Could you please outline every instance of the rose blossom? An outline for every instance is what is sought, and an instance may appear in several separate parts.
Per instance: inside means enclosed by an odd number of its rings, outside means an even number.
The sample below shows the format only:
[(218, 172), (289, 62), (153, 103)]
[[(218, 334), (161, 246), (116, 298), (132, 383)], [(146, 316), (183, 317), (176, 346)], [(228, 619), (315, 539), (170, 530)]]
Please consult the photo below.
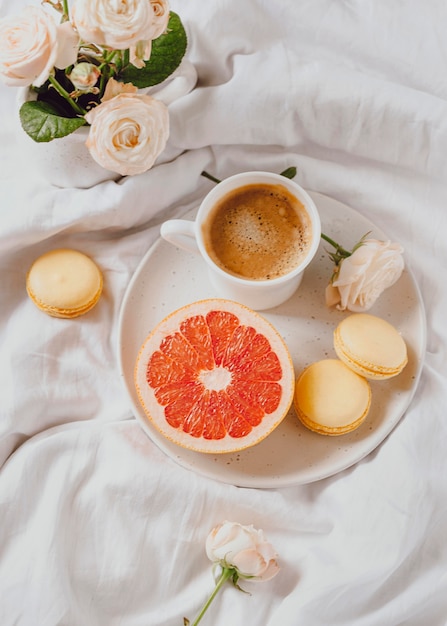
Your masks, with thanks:
[(331, 306), (336, 304), (338, 309), (343, 310), (347, 309), (353, 312), (362, 312), (369, 309), (385, 289), (393, 285), (399, 278), (404, 268), (404, 262), (402, 256), (403, 248), (395, 243), (380, 241), (373, 239), (366, 239), (352, 254), (341, 261), (334, 279), (327, 289), (326, 294), (326, 303)]
[(125, 50), (135, 45), (141, 40), (151, 39), (154, 20), (154, 12), (148, 0), (122, 0), (118, 2), (107, 0), (75, 0), (72, 9), (73, 20), (82, 39), (89, 42), (119, 50)]
[(89, 92), (96, 84), (101, 74), (101, 73), (97, 66), (91, 63), (86, 62), (82, 62), (75, 65), (69, 76), (69, 78), (75, 88), (76, 89), (83, 92)]
[(246, 526), (233, 522), (225, 521), (214, 528), (207, 537), (206, 544), (206, 552), (209, 559), (215, 563), (219, 563), (224, 567), (233, 567), (237, 569), (239, 576), (255, 581), (265, 581), (271, 579), (278, 573), (279, 569), (276, 559), (276, 553), (272, 545), (266, 541), (262, 530), (256, 530), (252, 525)]
[(169, 5), (167, 0), (149, 0), (150, 6), (153, 11), (153, 21), (150, 35), (147, 35), (148, 38), (144, 40), (140, 40), (137, 44), (130, 47), (130, 62), (136, 67), (140, 69), (144, 67), (144, 62), (150, 59), (152, 47), (152, 40), (157, 38), (163, 34), (167, 29), (170, 13)]
[(101, 102), (104, 102), (113, 98), (122, 93), (138, 93), (138, 88), (131, 83), (123, 83), (114, 79), (112, 76), (107, 83)]
[(58, 44), (56, 60), (54, 65), (59, 69), (64, 69), (76, 63), (79, 50), (79, 45), (80, 41), (78, 33), (74, 29), (72, 23), (67, 21), (57, 25), (57, 42)]
[(86, 143), (93, 158), (104, 168), (117, 172), (122, 175), (132, 175), (141, 173), (151, 168), (159, 154), (164, 150), (169, 134), (169, 117), (166, 105), (150, 96), (134, 93), (122, 93), (110, 99), (104, 101), (85, 115), (86, 121), (91, 125), (88, 139)]
[(28, 86), (32, 84), (37, 87), (43, 85), (48, 78), (54, 66), (62, 68), (76, 61), (78, 36), (74, 32), (70, 24), (66, 25), (56, 25), (55, 21), (41, 8), (29, 6), (24, 9), (20, 15), (6, 17), (0, 20), (0, 76), (5, 83), (10, 86)]
[(136, 45), (130, 46), (129, 51), (129, 60), (132, 65), (139, 69), (143, 68), (145, 65), (145, 61), (148, 61), (150, 59), (152, 48), (152, 40), (140, 40)]
[(167, 0), (149, 0), (151, 7), (153, 11), (154, 15), (151, 39), (155, 39), (162, 35), (166, 30), (168, 25), (169, 19), (169, 15), (170, 9)]

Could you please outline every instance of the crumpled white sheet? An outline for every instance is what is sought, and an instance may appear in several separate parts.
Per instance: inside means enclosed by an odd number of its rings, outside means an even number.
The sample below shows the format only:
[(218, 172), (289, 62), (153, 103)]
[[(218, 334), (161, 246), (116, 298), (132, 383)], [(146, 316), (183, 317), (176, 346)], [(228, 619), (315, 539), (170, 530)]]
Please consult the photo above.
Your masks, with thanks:
[[(281, 571), (270, 583), (243, 585), (252, 595), (243, 594), (227, 585), (210, 607), (202, 623), (267, 626), (444, 626), (447, 622), (447, 464), (445, 455), (447, 386), (447, 292), (443, 270), (447, 267), (447, 44), (444, 34), (447, 12), (445, 2), (285, 0), (276, 4), (265, 0), (207, 2), (172, 0), (171, 7), (182, 16), (190, 37), (189, 57), (196, 65), (200, 79), (195, 91), (170, 105), (173, 160), (159, 164), (143, 175), (85, 190), (51, 188), (25, 167), (15, 140), (14, 90), (0, 85), (0, 520), (0, 623), (4, 626), (174, 626), (194, 617), (214, 585), (204, 546), (207, 533), (219, 522), (229, 519), (262, 528), (277, 550)], [(273, 490), (239, 488), (210, 480), (180, 467), (153, 444), (134, 420), (117, 368), (117, 320), (126, 288), (144, 253), (156, 238), (161, 221), (195, 207), (211, 185), (200, 174), (204, 168), (220, 178), (243, 170), (262, 169), (279, 172), (291, 165), (298, 166), (297, 182), (354, 207), (404, 246), (406, 262), (418, 281), (427, 314), (427, 352), (421, 380), (412, 404), (392, 434), (362, 462), (334, 476), (312, 484)], [(104, 272), (106, 289), (93, 312), (76, 321), (58, 320), (42, 315), (25, 296), (25, 275), (32, 261), (45, 250), (60, 246), (74, 246), (93, 256)], [(26, 0), (0, 0), (0, 14), (16, 13)]]

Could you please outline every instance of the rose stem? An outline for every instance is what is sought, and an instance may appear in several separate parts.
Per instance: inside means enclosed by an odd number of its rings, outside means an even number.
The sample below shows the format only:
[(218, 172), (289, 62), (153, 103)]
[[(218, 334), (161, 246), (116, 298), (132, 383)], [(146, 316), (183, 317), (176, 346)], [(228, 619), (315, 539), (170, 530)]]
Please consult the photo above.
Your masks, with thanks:
[(201, 175), (216, 183), (220, 183), (221, 181), (213, 176), (207, 172), (202, 170)]
[(234, 572), (234, 568), (223, 568), (219, 579), (217, 580), (216, 585), (214, 590), (202, 608), (200, 612), (195, 620), (191, 626), (197, 626), (208, 608), (220, 589), (228, 579), (232, 576)]
[(335, 248), (337, 253), (342, 255), (344, 257), (350, 256), (352, 252), (350, 252), (345, 249), (332, 239), (323, 233), (321, 233), (321, 238), (323, 239)]
[(69, 19), (69, 15), (68, 0), (63, 0), (63, 13), (62, 20), (64, 21), (68, 21)]
[(54, 77), (50, 75), (49, 80), (58, 93), (69, 103), (76, 113), (80, 115), (84, 115), (85, 111), (75, 102), (71, 99), (69, 94), (60, 84)]

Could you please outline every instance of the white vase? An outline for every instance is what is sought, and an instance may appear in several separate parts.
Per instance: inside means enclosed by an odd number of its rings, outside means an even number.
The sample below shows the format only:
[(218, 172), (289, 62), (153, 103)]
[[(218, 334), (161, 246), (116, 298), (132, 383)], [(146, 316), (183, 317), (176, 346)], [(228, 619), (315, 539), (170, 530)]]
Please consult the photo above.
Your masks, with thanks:
[[(94, 160), (85, 144), (89, 133), (89, 127), (85, 126), (62, 138), (58, 138), (48, 142), (35, 142), (22, 130), (19, 120), (19, 139), (24, 160), (26, 159), (28, 167), (33, 169), (50, 184), (63, 188), (89, 188), (102, 182), (110, 180), (115, 181), (123, 177), (119, 174), (103, 168)], [(195, 86), (197, 79), (197, 73), (194, 65), (184, 59), (178, 69), (165, 81), (160, 85), (142, 91), (150, 94), (162, 101), (167, 105), (190, 92)], [(19, 89), (17, 99), (19, 108), (25, 102), (36, 98), (36, 94), (26, 87)]]

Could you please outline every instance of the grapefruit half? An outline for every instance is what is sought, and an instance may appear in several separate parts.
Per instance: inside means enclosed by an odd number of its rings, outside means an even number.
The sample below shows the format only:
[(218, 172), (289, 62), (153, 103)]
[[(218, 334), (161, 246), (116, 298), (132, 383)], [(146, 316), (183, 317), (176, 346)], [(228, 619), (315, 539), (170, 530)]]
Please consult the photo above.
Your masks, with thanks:
[(252, 446), (266, 437), (285, 417), (293, 401), (294, 387), (294, 368), (287, 346), (277, 330), (262, 316), (241, 304), (223, 299), (209, 299), (195, 302), (176, 310), (160, 322), (144, 341), (137, 358), (135, 369), (135, 382), (138, 398), (150, 423), (166, 438), (185, 448), (206, 453), (229, 453)]

